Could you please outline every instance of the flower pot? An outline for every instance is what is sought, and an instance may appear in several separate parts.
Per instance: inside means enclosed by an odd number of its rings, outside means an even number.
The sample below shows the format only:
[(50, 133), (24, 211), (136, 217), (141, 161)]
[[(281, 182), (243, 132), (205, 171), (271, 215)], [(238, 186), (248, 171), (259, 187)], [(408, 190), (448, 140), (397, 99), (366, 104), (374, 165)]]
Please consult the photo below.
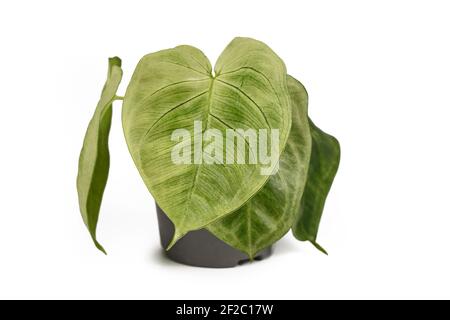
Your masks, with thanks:
[[(220, 240), (207, 230), (203, 229), (189, 232), (182, 238), (169, 250), (165, 250), (173, 237), (174, 231), (174, 225), (160, 207), (156, 204), (161, 243), (167, 257), (176, 262), (192, 266), (216, 268), (223, 268), (234, 267), (249, 262), (248, 256), (240, 251), (232, 247)], [(256, 261), (264, 259), (270, 256), (272, 252), (272, 247), (268, 247), (256, 255), (254, 259)]]

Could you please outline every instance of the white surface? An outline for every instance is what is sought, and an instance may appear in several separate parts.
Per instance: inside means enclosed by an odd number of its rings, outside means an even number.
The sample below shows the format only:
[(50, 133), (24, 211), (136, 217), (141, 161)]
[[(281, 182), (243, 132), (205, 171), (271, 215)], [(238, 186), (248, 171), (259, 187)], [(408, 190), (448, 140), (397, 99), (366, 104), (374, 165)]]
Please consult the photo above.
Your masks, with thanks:
[[(449, 3), (445, 1), (316, 1), (228, 1), (161, 1), (157, 3), (124, 1), (12, 1), (0, 3), (1, 62), (0, 85), (1, 89), (0, 232), (0, 298), (384, 298), (450, 298), (450, 210), (448, 201), (450, 152), (448, 147), (450, 106), (450, 80)], [(124, 79), (119, 93), (123, 92), (138, 60), (143, 54), (182, 44), (190, 44), (201, 48), (213, 62), (228, 42), (237, 35), (254, 37), (267, 43), (284, 59), (290, 73), (302, 81), (310, 93), (310, 114), (320, 127), (339, 138), (342, 149), (341, 166), (326, 207), (318, 241), (331, 253), (327, 258), (307, 244), (296, 242), (290, 234), (277, 246), (275, 255), (268, 260), (234, 269), (214, 270), (188, 267), (168, 262), (160, 257), (158, 232), (153, 201), (140, 179), (126, 148), (120, 125), (120, 104), (116, 104), (110, 141), (112, 162), (99, 228), (99, 239), (110, 255), (104, 256), (93, 246), (78, 211), (75, 184), (78, 157), (85, 129), (96, 105), (106, 75), (107, 57), (117, 55), (123, 59)]]

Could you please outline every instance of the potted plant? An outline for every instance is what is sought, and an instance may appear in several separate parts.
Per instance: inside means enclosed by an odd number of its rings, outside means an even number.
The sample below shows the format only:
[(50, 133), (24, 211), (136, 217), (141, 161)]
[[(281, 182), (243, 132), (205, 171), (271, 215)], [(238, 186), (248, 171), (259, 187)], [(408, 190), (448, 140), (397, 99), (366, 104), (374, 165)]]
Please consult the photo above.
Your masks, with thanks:
[(109, 171), (108, 137), (111, 124), (112, 104), (115, 100), (122, 100), (122, 125), (131, 156), (143, 180), (156, 202), (162, 243), (170, 257), (177, 261), (193, 265), (216, 267), (234, 266), (242, 261), (260, 259), (270, 255), (270, 246), (291, 230), (297, 239), (310, 242), (325, 254), (324, 249), (317, 244), (316, 239), (324, 204), (339, 164), (340, 150), (338, 141), (315, 126), (308, 116), (307, 110), (308, 98), (306, 90), (300, 82), (287, 74), (283, 61), (264, 43), (250, 38), (235, 38), (223, 51), (213, 69), (209, 61), (200, 50), (190, 46), (182, 46), (145, 55), (138, 63), (124, 96), (120, 97), (116, 93), (122, 77), (121, 60), (117, 57), (109, 59), (108, 76), (95, 112), (88, 126), (80, 156), (77, 183), (81, 215), (97, 248), (106, 252), (97, 240), (96, 230), (102, 198)]

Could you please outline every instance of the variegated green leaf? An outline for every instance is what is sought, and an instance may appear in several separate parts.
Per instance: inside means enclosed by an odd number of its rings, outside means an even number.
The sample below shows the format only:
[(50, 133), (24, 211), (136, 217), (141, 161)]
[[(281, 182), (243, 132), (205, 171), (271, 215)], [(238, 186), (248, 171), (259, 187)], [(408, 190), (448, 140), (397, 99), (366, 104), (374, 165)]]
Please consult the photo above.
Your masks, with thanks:
[(123, 126), (128, 146), (135, 163), (145, 183), (159, 205), (167, 214), (177, 228), (171, 246), (188, 231), (199, 229), (238, 209), (265, 185), (269, 176), (261, 175), (262, 164), (200, 164), (197, 156), (189, 158), (197, 164), (174, 164), (171, 157), (173, 149), (177, 142), (172, 141), (171, 134), (177, 129), (186, 129), (192, 134), (194, 130), (194, 121), (202, 121), (202, 127), (186, 145), (190, 147), (205, 147), (206, 143), (198, 139), (206, 129), (216, 128), (225, 136), (225, 129), (280, 129), (280, 150), (284, 148), (289, 132), (291, 121), (291, 112), (286, 82), (286, 70), (283, 62), (269, 47), (258, 41), (246, 38), (236, 38), (227, 47), (217, 61), (214, 74), (208, 60), (200, 50), (190, 46), (182, 46), (147, 55), (139, 63), (129, 85), (124, 99), (123, 112)]
[(272, 176), (264, 187), (240, 209), (235, 212), (208, 226), (208, 230), (220, 239), (232, 246), (248, 254), (251, 259), (261, 250), (277, 241), (291, 228), (295, 214), (299, 209), (300, 201), (306, 181), (311, 148), (311, 138), (309, 130), (307, 111), (308, 98), (307, 93), (302, 84), (288, 75), (288, 87), (290, 94), (292, 113), (292, 128), (285, 148), (280, 160), (280, 168), (277, 174)]
[(112, 104), (116, 98), (116, 93), (122, 77), (121, 62), (120, 58), (109, 58), (109, 65), (107, 79), (105, 84), (94, 114), (89, 124), (84, 140), (83, 146), (80, 155), (77, 182), (79, 205), (83, 220), (88, 229), (95, 244), (98, 249), (105, 252), (104, 248), (99, 244), (96, 238), (96, 230), (101, 203), (108, 176), (109, 168), (109, 157), (108, 140), (111, 123), (112, 111)]

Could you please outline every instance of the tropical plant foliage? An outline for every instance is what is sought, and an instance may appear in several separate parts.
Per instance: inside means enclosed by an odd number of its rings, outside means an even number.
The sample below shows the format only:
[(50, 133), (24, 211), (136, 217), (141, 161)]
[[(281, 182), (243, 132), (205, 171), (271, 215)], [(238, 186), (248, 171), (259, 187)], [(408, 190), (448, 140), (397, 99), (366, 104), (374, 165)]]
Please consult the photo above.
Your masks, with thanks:
[[(297, 239), (311, 242), (318, 248), (325, 252), (316, 242), (319, 224), (325, 201), (338, 167), (340, 151), (337, 140), (318, 129), (308, 117), (308, 99), (306, 91), (301, 83), (287, 74), (283, 61), (265, 43), (247, 38), (235, 38), (223, 51), (213, 69), (209, 61), (201, 51), (191, 46), (182, 46), (145, 55), (138, 64), (123, 99), (122, 118), (124, 133), (133, 160), (144, 182), (158, 204), (174, 223), (176, 232), (169, 248), (188, 232), (204, 228), (233, 247), (246, 253), (252, 258), (261, 250), (275, 242), (291, 229)], [(96, 110), (87, 131), (80, 157), (77, 185), (81, 212), (85, 223), (97, 247), (104, 252), (96, 238), (96, 229), (103, 192), (105, 188), (109, 167), (108, 136), (111, 123), (111, 110), (122, 75), (119, 58), (111, 58), (107, 80)], [(279, 156), (276, 160), (277, 168), (269, 167), (271, 174), (260, 174), (268, 168), (259, 162), (235, 163), (206, 161), (193, 154), (188, 164), (174, 163), (171, 158), (174, 144), (171, 133), (182, 127), (195, 133), (193, 139), (188, 141), (186, 147), (205, 149), (209, 144), (202, 134), (209, 129), (225, 132), (230, 129), (279, 130)], [(259, 154), (247, 146), (251, 157), (258, 158)], [(195, 121), (201, 121), (202, 127), (196, 132), (194, 126)]]

